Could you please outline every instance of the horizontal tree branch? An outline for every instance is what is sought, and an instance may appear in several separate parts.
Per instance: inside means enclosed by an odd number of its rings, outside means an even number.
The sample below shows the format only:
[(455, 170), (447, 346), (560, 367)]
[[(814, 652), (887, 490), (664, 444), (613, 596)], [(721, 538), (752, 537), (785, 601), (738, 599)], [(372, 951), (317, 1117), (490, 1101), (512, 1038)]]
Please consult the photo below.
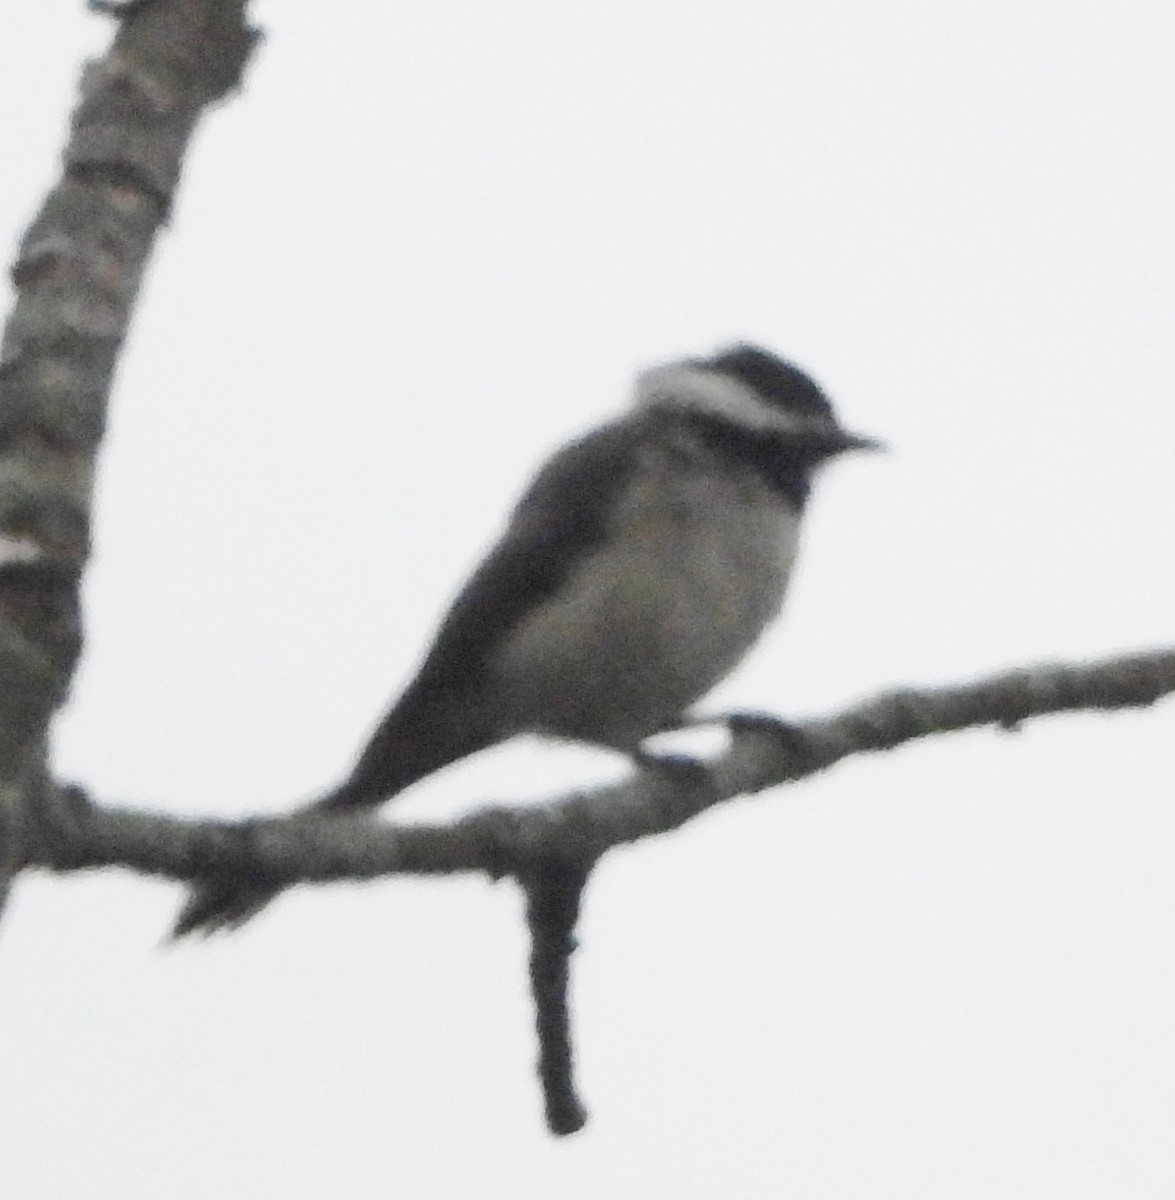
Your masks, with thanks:
[(957, 686), (889, 691), (830, 716), (792, 724), (745, 714), (722, 718), (734, 734), (728, 751), (705, 767), (693, 770), (651, 767), (618, 784), (561, 797), (539, 807), (488, 806), (447, 824), (402, 826), (369, 817), (303, 815), (235, 821), (191, 820), (94, 804), (77, 788), (59, 789), (59, 802), (38, 807), (55, 818), (28, 832), (24, 864), (63, 871), (115, 866), (181, 881), (218, 873), (259, 875), (284, 883), (373, 878), (393, 874), (441, 874), (469, 871), (521, 876), (551, 858), (589, 864), (611, 847), (673, 830), (720, 802), (805, 778), (855, 754), (890, 749), (921, 737), (990, 724), (1013, 730), (1030, 718), (1061, 712), (1143, 707), (1175, 691), (1175, 649), (1159, 649), (1086, 664), (1049, 664), (1016, 669)]

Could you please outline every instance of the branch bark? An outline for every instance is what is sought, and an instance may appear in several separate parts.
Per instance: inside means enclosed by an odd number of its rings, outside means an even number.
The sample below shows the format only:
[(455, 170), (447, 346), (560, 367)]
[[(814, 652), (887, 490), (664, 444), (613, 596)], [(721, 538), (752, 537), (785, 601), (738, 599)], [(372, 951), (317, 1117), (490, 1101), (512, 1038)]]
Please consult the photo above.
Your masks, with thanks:
[(173, 201), (185, 152), (202, 111), (236, 85), (257, 35), (244, 22), (245, 0), (167, 0), (126, 15), (105, 56), (85, 66), (59, 178), (20, 243), (13, 271), (17, 299), (0, 341), (0, 903), (14, 867), (29, 857), (22, 843), (28, 829), (54, 823), (59, 791), (41, 784), (47, 768), (44, 748), (47, 723), (66, 695), (82, 644), (78, 586), (89, 552), (90, 508), (95, 466), (113, 375), (151, 249)]

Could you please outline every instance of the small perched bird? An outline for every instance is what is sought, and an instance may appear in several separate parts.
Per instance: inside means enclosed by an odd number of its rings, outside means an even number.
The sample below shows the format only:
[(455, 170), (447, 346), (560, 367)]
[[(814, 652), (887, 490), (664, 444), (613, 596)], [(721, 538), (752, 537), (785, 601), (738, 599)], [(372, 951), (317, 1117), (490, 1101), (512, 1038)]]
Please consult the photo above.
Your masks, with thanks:
[[(639, 374), (630, 411), (555, 453), (519, 501), (502, 536), (455, 600), (415, 678), (376, 728), (344, 782), (303, 811), (338, 812), (376, 807), (431, 772), (516, 735), (534, 732), (606, 747), (640, 758), (643, 740), (680, 723), (686, 711), (737, 665), (781, 607), (796, 552), (800, 521), (816, 467), (847, 451), (878, 449), (880, 443), (844, 430), (820, 386), (796, 366), (754, 345), (738, 344), (710, 356), (664, 363)], [(236, 927), (266, 904), (280, 888), (256, 878), (216, 877), (193, 885), (172, 935)]]

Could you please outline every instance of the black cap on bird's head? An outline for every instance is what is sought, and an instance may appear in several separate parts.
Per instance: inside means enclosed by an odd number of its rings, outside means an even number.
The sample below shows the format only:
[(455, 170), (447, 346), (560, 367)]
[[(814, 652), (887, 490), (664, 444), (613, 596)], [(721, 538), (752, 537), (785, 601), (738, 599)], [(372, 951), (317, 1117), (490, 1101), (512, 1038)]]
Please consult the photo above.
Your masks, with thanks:
[(761, 399), (790, 412), (835, 421), (835, 415), (828, 397), (811, 377), (795, 365), (760, 347), (747, 343), (738, 343), (707, 358), (696, 360), (698, 367), (725, 375), (751, 388)]

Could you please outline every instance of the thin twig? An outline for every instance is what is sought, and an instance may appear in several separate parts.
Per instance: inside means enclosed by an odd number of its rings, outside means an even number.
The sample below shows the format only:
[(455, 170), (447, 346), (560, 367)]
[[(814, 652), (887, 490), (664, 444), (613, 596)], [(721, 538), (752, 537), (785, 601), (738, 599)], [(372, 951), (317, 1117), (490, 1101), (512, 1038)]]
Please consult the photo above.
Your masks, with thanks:
[(538, 1070), (544, 1099), (547, 1128), (558, 1137), (578, 1131), (587, 1121), (587, 1113), (576, 1092), (573, 1074), (573, 1057), (569, 1013), (570, 958), (576, 947), (575, 932), (582, 894), (592, 865), (561, 859), (547, 859), (518, 875), (527, 897), (527, 921), (531, 940), (530, 977), (539, 1047)]

